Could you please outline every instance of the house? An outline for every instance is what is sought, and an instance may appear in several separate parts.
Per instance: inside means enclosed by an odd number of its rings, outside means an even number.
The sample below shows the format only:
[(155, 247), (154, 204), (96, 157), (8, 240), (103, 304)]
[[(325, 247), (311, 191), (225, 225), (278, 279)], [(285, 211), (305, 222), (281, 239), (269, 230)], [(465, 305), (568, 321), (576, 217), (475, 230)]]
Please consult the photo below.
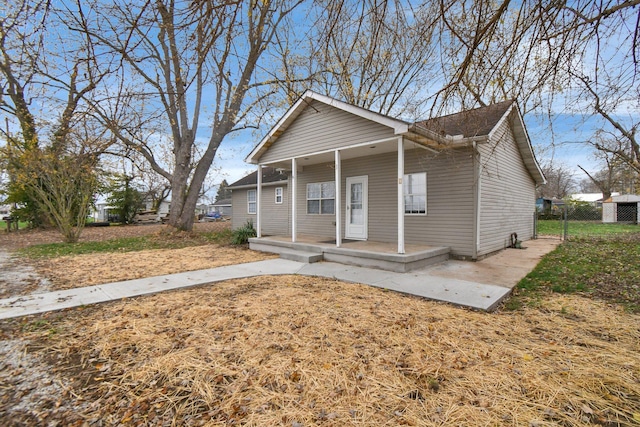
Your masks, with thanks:
[(602, 215), (602, 223), (640, 223), (640, 195), (614, 195), (602, 203), (603, 210)]
[[(604, 199), (603, 193), (577, 193), (571, 195), (570, 200), (581, 202), (586, 202), (597, 208), (601, 208), (603, 203)], [(616, 196), (620, 194), (616, 192), (610, 194)]]
[[(116, 207), (112, 206), (107, 202), (108, 196), (103, 195), (99, 195), (95, 202), (90, 215), (95, 222), (120, 222), (120, 218)], [(144, 217), (146, 222), (159, 222), (168, 215), (170, 207), (170, 200), (163, 200), (159, 205), (157, 210), (153, 210), (154, 201), (148, 197), (143, 200), (140, 210), (145, 213)]]
[(426, 264), (416, 258), (433, 251), (462, 259), (477, 259), (510, 246), (513, 232), (523, 241), (532, 238), (535, 207), (535, 188), (545, 180), (534, 155), (521, 114), (515, 102), (509, 101), (420, 122), (409, 123), (309, 91), (308, 90), (287, 112), (245, 159), (258, 167), (256, 172), (230, 185), (234, 215), (232, 225), (237, 228), (250, 219), (256, 227), (258, 238), (251, 241), (251, 248), (278, 252), (283, 244), (290, 250), (305, 242), (306, 249), (321, 250), (327, 260), (344, 260), (348, 255), (344, 250), (357, 246), (362, 253), (385, 252), (384, 257), (360, 264), (381, 266), (382, 258), (394, 260), (406, 265), (391, 267), (402, 271)]
[(222, 199), (217, 201), (211, 205), (211, 211), (218, 213), (224, 217), (230, 218), (232, 215), (232, 201), (231, 197), (226, 199)]
[(10, 205), (0, 205), (0, 219), (2, 219), (5, 217), (9, 217), (11, 214), (12, 206)]
[(565, 201), (561, 199), (539, 197), (536, 201), (536, 208), (539, 218), (544, 217), (556, 217), (561, 216), (565, 206)]

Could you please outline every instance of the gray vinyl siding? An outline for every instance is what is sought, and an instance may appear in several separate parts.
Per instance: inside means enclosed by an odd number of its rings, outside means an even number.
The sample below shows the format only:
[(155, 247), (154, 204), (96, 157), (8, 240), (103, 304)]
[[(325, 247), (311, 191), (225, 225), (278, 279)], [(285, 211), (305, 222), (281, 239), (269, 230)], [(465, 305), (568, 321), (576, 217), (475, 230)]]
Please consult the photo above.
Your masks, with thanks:
[(397, 154), (392, 152), (379, 155), (345, 160), (342, 164), (342, 173), (343, 177), (341, 185), (343, 198), (341, 217), (343, 234), (346, 229), (345, 209), (346, 205), (346, 178), (358, 176), (368, 176), (368, 240), (384, 242), (397, 242)]
[(535, 183), (525, 166), (507, 121), (504, 121), (496, 130), (492, 140), (477, 146), (480, 154), (480, 177), (481, 199), (478, 256), (484, 255), (508, 247), (510, 243), (510, 234), (516, 232), (519, 240), (528, 240), (532, 238), (533, 232), (533, 215), (535, 211)]
[(324, 163), (309, 166), (305, 166), (303, 171), (298, 173), (297, 179), (296, 198), (297, 202), (296, 206), (297, 230), (297, 234), (316, 236), (330, 238), (335, 237), (335, 215), (317, 214), (307, 214), (307, 203), (306, 199), (307, 183), (313, 183), (335, 181), (335, 173), (333, 167), (334, 163)]
[(447, 150), (437, 154), (422, 150), (406, 151), (405, 156), (405, 173), (420, 172), (425, 171), (427, 175), (427, 215), (405, 215), (405, 243), (418, 243), (436, 246), (447, 246), (451, 248), (451, 254), (455, 256), (472, 256), (473, 252), (474, 184), (474, 175), (472, 153), (469, 149)]
[[(474, 205), (473, 201), (474, 181), (473, 164), (470, 150), (456, 150), (435, 155), (425, 150), (418, 149), (405, 151), (405, 173), (427, 172), (427, 215), (405, 215), (405, 243), (451, 247), (453, 256), (471, 256), (473, 251), (473, 231)], [(346, 160), (342, 162), (342, 206), (340, 217), (344, 237), (345, 224), (346, 178), (356, 176), (368, 176), (368, 240), (384, 242), (397, 242), (397, 153), (386, 153), (379, 155)], [(333, 162), (304, 167), (304, 171), (298, 174), (297, 215), (298, 233), (329, 238), (335, 238), (335, 215), (307, 215), (306, 210), (306, 183), (331, 181), (335, 179)]]
[[(274, 186), (263, 186), (261, 194), (261, 227), (263, 236), (277, 235), (290, 236), (291, 214), (289, 204), (289, 195), (287, 182), (283, 182)], [(232, 229), (236, 229), (245, 225), (247, 220), (251, 220), (256, 225), (257, 218), (256, 214), (247, 214), (247, 189), (232, 190), (232, 202), (234, 211), (232, 218)], [(283, 204), (275, 204), (275, 187), (283, 187)]]
[(261, 163), (306, 155), (312, 152), (316, 152), (393, 137), (394, 135), (393, 129), (319, 102), (313, 101), (296, 119), (283, 134), (279, 136), (277, 140), (260, 158)]
[(256, 214), (248, 214), (247, 209), (247, 189), (238, 189), (236, 190), (232, 190), (232, 199), (233, 215), (231, 221), (232, 229), (240, 228), (240, 227), (244, 226), (247, 221), (250, 220), (255, 224), (256, 218)]

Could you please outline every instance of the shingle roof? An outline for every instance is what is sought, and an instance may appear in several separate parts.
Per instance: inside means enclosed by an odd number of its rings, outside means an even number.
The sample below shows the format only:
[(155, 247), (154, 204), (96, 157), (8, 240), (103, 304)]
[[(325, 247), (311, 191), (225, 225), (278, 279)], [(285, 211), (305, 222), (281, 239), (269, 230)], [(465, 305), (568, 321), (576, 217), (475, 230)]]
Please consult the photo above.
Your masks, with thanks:
[(225, 198), (227, 199), (222, 199), (218, 201), (214, 202), (212, 206), (224, 206), (231, 205), (232, 203), (232, 199), (230, 198)]
[(416, 125), (430, 130), (443, 136), (448, 135), (452, 136), (461, 135), (464, 137), (485, 136), (495, 127), (514, 101), (510, 100), (486, 106), (453, 114), (430, 119), (425, 121), (417, 122)]
[[(271, 167), (262, 167), (262, 183), (270, 183), (282, 181), (286, 181), (288, 178), (287, 174), (282, 171), (282, 170)], [(251, 185), (257, 185), (257, 171), (255, 171), (250, 174), (231, 184), (227, 187), (230, 188)]]

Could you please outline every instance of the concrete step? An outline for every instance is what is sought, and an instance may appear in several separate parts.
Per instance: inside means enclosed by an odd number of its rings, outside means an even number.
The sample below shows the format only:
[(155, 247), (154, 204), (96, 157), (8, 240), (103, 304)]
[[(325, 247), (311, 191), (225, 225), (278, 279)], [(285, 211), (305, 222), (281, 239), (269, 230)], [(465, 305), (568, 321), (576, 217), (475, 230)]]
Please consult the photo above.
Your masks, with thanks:
[(283, 249), (279, 251), (280, 258), (295, 261), (306, 263), (313, 263), (318, 262), (323, 260), (323, 254), (319, 253), (307, 252), (304, 251), (286, 250)]

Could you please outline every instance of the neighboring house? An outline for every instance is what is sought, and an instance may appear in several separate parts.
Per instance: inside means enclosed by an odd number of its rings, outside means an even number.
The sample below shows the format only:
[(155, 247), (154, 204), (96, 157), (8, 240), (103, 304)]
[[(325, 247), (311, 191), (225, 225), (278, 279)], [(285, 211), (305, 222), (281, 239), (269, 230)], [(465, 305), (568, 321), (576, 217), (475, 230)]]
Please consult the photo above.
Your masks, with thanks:
[[(171, 200), (163, 200), (159, 205), (156, 211), (158, 221), (169, 214)], [(154, 201), (150, 198), (146, 198), (143, 202), (143, 208), (140, 210), (147, 211), (153, 211)]]
[(523, 241), (532, 238), (535, 208), (535, 187), (544, 182), (544, 177), (535, 158), (521, 114), (515, 102), (509, 101), (421, 122), (409, 123), (308, 91), (290, 109), (250, 153), (246, 161), (258, 165), (256, 172), (232, 184), (233, 227), (241, 226), (248, 218), (255, 224), (259, 237), (276, 236), (295, 243), (303, 236), (311, 236), (319, 242), (332, 241), (336, 249), (351, 241), (392, 242), (397, 249), (397, 254), (404, 254), (410, 244), (446, 247), (454, 257), (475, 259), (510, 246), (513, 232)]
[(95, 222), (108, 222), (110, 217), (114, 220), (115, 212), (115, 208), (111, 206), (107, 203), (106, 199), (101, 196), (95, 201), (93, 210), (90, 214)]
[[(94, 209), (90, 214), (96, 222), (119, 222), (119, 216), (117, 213), (117, 208), (110, 206), (107, 202), (106, 197), (101, 195), (98, 198), (94, 204)], [(155, 213), (155, 220), (159, 221), (168, 215), (170, 206), (170, 200), (161, 201), (159, 208)], [(152, 211), (153, 203), (152, 199), (144, 199), (141, 211), (149, 212)]]
[[(601, 208), (603, 202), (604, 196), (603, 198), (603, 193), (577, 193), (571, 195), (570, 200), (590, 203), (592, 205), (597, 208)], [(620, 194), (616, 192), (610, 194), (616, 196)]]
[(603, 211), (603, 215), (602, 219), (603, 223), (640, 223), (640, 195), (615, 195), (602, 203)]
[(227, 198), (229, 199), (224, 199), (217, 201), (211, 205), (211, 211), (216, 212), (220, 214), (224, 217), (228, 217), (228, 218), (232, 217), (232, 198)]
[(12, 208), (11, 205), (0, 205), (0, 219), (10, 216)]
[(536, 200), (536, 210), (539, 215), (550, 216), (558, 216), (562, 214), (565, 205), (565, 201), (561, 199), (547, 198), (541, 197)]

